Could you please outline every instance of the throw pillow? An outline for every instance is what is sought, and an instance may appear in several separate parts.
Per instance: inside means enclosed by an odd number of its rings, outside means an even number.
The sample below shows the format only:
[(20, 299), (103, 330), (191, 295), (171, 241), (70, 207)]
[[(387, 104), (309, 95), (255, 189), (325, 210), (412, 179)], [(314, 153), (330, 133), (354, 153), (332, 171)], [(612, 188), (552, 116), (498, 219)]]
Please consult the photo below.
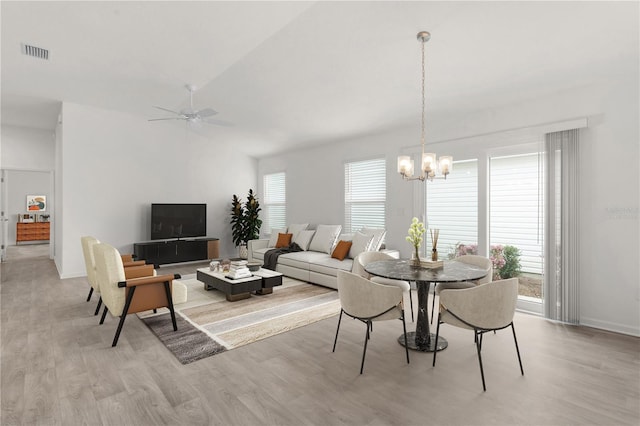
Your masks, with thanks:
[(340, 260), (344, 260), (344, 259), (347, 255), (352, 245), (352, 241), (346, 241), (340, 240), (337, 245), (332, 254), (331, 257)]
[(292, 234), (288, 233), (282, 234), (284, 233), (279, 233), (278, 236), (277, 242), (275, 246), (275, 248), (279, 248), (288, 247), (291, 243), (292, 238)]
[(299, 232), (293, 237), (292, 242), (298, 244), (302, 250), (308, 251), (310, 243), (316, 231), (314, 230), (305, 230)]
[(373, 239), (373, 235), (364, 234), (358, 231), (354, 235), (351, 248), (350, 249), (348, 257), (354, 259), (355, 259), (357, 255), (363, 252), (369, 251), (368, 248), (370, 247), (372, 239)]
[(274, 248), (276, 245), (278, 239), (278, 235), (280, 234), (284, 234), (287, 232), (287, 228), (278, 229), (274, 229), (272, 228), (270, 237), (268, 245), (268, 248)]
[(309, 250), (331, 254), (333, 246), (340, 233), (341, 229), (341, 225), (318, 225), (314, 236), (309, 247)]
[(386, 231), (383, 227), (382, 229), (378, 228), (364, 228), (360, 231), (365, 234), (373, 235), (373, 239), (370, 246), (368, 251), (379, 251), (383, 241), (386, 234)]
[(306, 224), (293, 224), (289, 225), (288, 230), (288, 232), (292, 234), (294, 238), (299, 232), (307, 229), (308, 225), (308, 223), (304, 223)]

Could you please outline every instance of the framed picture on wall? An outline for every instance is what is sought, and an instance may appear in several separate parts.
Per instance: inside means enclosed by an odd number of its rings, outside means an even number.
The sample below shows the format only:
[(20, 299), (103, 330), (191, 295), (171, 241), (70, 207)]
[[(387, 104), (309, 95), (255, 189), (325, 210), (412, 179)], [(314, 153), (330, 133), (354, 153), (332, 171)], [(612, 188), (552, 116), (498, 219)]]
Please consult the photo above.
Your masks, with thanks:
[(27, 195), (27, 211), (46, 211), (46, 196), (40, 195)]

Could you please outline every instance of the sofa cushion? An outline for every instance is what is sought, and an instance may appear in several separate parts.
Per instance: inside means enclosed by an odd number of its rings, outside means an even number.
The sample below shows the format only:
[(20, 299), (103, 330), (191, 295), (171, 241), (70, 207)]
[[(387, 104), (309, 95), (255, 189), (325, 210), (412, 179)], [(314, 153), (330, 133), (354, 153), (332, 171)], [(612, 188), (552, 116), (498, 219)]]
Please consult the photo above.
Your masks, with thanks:
[(288, 232), (292, 234), (294, 238), (301, 231), (306, 230), (309, 224), (305, 223), (306, 224), (293, 224), (289, 225), (288, 230)]
[(309, 250), (331, 254), (332, 250), (337, 238), (340, 233), (341, 229), (341, 225), (321, 225), (323, 224), (317, 226), (316, 232), (313, 238), (309, 247)]
[(319, 259), (315, 262), (309, 264), (310, 271), (327, 275), (333, 276), (337, 276), (337, 271), (339, 270), (352, 271), (353, 261), (352, 259), (345, 259), (341, 261), (337, 259), (326, 256), (324, 259)]
[(283, 228), (279, 229), (272, 228), (272, 229), (268, 245), (269, 248), (275, 248), (277, 242), (278, 236), (280, 233), (284, 234), (287, 232), (287, 228)]
[(371, 244), (368, 251), (378, 251), (380, 248), (386, 234), (386, 230), (383, 228), (365, 228), (360, 231), (365, 234), (373, 235), (373, 240), (372, 238)]
[(348, 257), (353, 259), (360, 253), (368, 251), (374, 236), (369, 234), (364, 234), (358, 231), (354, 235)]
[(292, 234), (288, 233), (282, 234), (284, 233), (279, 233), (275, 248), (281, 248), (288, 247), (291, 243), (292, 238)]
[(328, 254), (311, 251), (300, 251), (302, 252), (297, 252), (282, 254), (278, 258), (278, 264), (286, 265), (308, 270), (309, 268), (309, 264), (317, 262), (323, 259), (329, 258)]
[(352, 245), (352, 241), (346, 241), (340, 240), (337, 244), (331, 255), (331, 257), (339, 260), (344, 260), (346, 256), (347, 256)]
[(254, 259), (258, 259), (262, 261), (264, 260), (264, 254), (268, 251), (274, 249), (272, 248), (260, 248), (262, 249), (257, 249), (253, 251), (253, 257)]
[(299, 245), (302, 250), (308, 250), (312, 239), (316, 231), (314, 230), (304, 230), (297, 233), (294, 237), (292, 241), (293, 242)]

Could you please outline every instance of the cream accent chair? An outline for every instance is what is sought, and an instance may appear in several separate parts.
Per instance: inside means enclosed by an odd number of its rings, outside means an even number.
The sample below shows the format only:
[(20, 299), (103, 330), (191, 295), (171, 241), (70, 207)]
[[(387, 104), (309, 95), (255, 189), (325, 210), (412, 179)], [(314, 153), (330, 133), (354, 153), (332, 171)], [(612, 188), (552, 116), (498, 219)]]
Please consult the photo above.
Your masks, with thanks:
[[(524, 375), (516, 334), (513, 322), (516, 307), (518, 292), (518, 278), (512, 278), (483, 284), (467, 289), (451, 289), (443, 290), (440, 294), (438, 322), (436, 333), (436, 342), (439, 335), (440, 324), (446, 323), (454, 326), (473, 330), (474, 334), (484, 392), (486, 389), (481, 352), (484, 333), (511, 327), (519, 363), (521, 374)], [(437, 350), (433, 353), (433, 366), (435, 366)]]
[(120, 316), (120, 321), (112, 345), (116, 346), (127, 315), (134, 313), (166, 307), (170, 310), (174, 331), (177, 331), (177, 327), (171, 292), (173, 280), (179, 278), (179, 275), (159, 275), (128, 279), (125, 275), (125, 269), (119, 253), (115, 248), (107, 244), (100, 243), (93, 246), (96, 269), (96, 275), (104, 304), (105, 305), (100, 324), (103, 324), (107, 312), (111, 312), (115, 316)]
[(493, 276), (493, 264), (489, 258), (477, 255), (461, 255), (453, 260), (480, 267), (488, 271), (484, 277), (477, 280), (460, 282), (440, 283), (435, 286), (433, 294), (431, 316), (431, 323), (433, 322), (435, 303), (435, 296), (440, 294), (440, 292), (446, 289), (463, 289), (475, 287), (477, 285), (492, 282)]
[[(95, 266), (95, 258), (93, 250), (94, 246), (101, 242), (92, 236), (81, 237), (81, 242), (87, 275), (87, 279), (91, 287), (86, 301), (90, 301), (93, 292), (100, 293), (98, 282), (96, 277)], [(125, 254), (121, 256), (125, 272), (126, 279), (136, 278), (146, 276), (155, 276), (156, 272), (152, 265), (146, 265), (144, 260), (134, 261), (132, 254)], [(173, 304), (179, 304), (187, 301), (187, 289), (185, 285), (181, 283), (175, 283), (173, 291)], [(102, 299), (100, 296), (94, 315), (98, 314), (102, 303)]]
[(353, 263), (352, 272), (364, 278), (380, 284), (396, 286), (402, 289), (403, 293), (408, 293), (410, 301), (411, 315), (412, 323), (414, 320), (414, 315), (412, 297), (411, 286), (409, 282), (400, 280), (386, 278), (377, 276), (373, 276), (367, 272), (364, 268), (366, 265), (372, 262), (384, 260), (394, 260), (395, 258), (390, 255), (383, 252), (375, 251), (366, 251), (357, 255)]
[(409, 358), (406, 328), (404, 317), (403, 294), (402, 290), (396, 286), (390, 286), (376, 283), (350, 272), (339, 270), (337, 274), (338, 291), (341, 304), (341, 309), (332, 352), (335, 352), (341, 321), (343, 313), (366, 324), (366, 333), (360, 371), (362, 375), (368, 341), (373, 321), (400, 319), (403, 325), (407, 364), (409, 362)]

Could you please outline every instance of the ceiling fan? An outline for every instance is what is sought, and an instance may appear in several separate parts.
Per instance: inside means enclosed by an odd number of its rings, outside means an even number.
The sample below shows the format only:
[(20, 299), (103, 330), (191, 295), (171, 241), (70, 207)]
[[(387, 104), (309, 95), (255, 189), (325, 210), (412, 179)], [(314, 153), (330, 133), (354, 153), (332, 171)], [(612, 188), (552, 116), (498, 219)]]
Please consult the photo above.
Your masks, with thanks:
[(189, 107), (179, 111), (175, 111), (162, 107), (154, 106), (154, 108), (174, 114), (174, 117), (169, 117), (149, 119), (148, 121), (180, 120), (184, 120), (189, 124), (195, 124), (200, 122), (224, 126), (230, 126), (233, 124), (226, 121), (209, 118), (219, 113), (211, 108), (206, 108), (199, 110), (195, 110), (193, 106), (193, 94), (196, 89), (196, 87), (192, 85), (187, 85), (185, 86), (189, 93), (190, 102)]

